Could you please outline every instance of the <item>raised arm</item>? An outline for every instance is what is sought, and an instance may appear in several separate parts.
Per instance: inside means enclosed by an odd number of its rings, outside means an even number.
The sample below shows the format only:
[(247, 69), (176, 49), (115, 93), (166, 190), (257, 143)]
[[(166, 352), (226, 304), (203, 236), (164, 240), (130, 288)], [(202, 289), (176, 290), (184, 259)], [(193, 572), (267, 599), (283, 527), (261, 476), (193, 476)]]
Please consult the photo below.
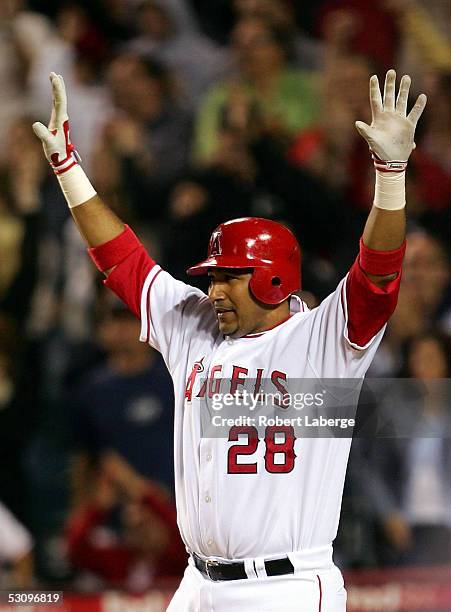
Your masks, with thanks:
[[(411, 80), (406, 74), (401, 78), (397, 99), (395, 95), (396, 74), (394, 70), (389, 70), (386, 75), (383, 100), (380, 91), (377, 75), (370, 78), (370, 102), (372, 114), (372, 124), (368, 125), (360, 121), (356, 121), (356, 128), (368, 143), (373, 157), (376, 174), (376, 179), (374, 203), (365, 226), (363, 237), (363, 246), (375, 251), (394, 251), (403, 245), (405, 238), (405, 173), (409, 156), (415, 147), (414, 138), (416, 124), (426, 105), (426, 96), (422, 93), (407, 116), (407, 103)], [(372, 273), (372, 269), (363, 267), (365, 274), (377, 285), (382, 287), (395, 278), (397, 273), (381, 274)]]
[(33, 124), (33, 130), (40, 139), (46, 156), (58, 180), (71, 212), (81, 234), (89, 246), (89, 253), (95, 264), (108, 278), (105, 282), (128, 306), (139, 319), (141, 312), (141, 295), (145, 280), (155, 263), (149, 256), (140, 241), (129, 227), (125, 225), (99, 197), (80, 165), (80, 158), (70, 140), (70, 134), (66, 93), (63, 78), (55, 73), (50, 73), (53, 97), (53, 104), (50, 121), (48, 127), (38, 122)]
[[(38, 122), (33, 125), (34, 132), (41, 140), (46, 157), (55, 173), (77, 226), (89, 247), (88, 252), (95, 264), (107, 277), (104, 282), (129, 308), (141, 321), (141, 340), (148, 342), (162, 353), (169, 368), (173, 367), (183, 353), (187, 330), (186, 319), (191, 317), (204, 323), (207, 316), (216, 324), (216, 317), (208, 299), (201, 291), (177, 281), (157, 265), (133, 231), (118, 218), (98, 196), (79, 163), (80, 159), (70, 140), (65, 87), (61, 76), (51, 72), (50, 78), (53, 94), (53, 107), (48, 128)], [(201, 308), (201, 315), (197, 317), (197, 308)], [(184, 307), (178, 307), (183, 301)]]
[(50, 79), (52, 87), (53, 105), (48, 128), (39, 122), (33, 123), (33, 130), (40, 139), (46, 156), (57, 177), (73, 217), (84, 239), (91, 248), (106, 243), (115, 238), (123, 232), (125, 227), (122, 222), (97, 195), (95, 190), (79, 164), (80, 159), (70, 140), (70, 131), (67, 110), (67, 99), (63, 77), (51, 72)]
[(405, 173), (409, 156), (415, 146), (414, 135), (416, 124), (426, 104), (426, 96), (421, 94), (407, 116), (407, 103), (411, 77), (404, 76), (401, 81), (397, 98), (395, 98), (396, 73), (391, 69), (386, 75), (383, 100), (380, 91), (377, 76), (370, 78), (370, 100), (373, 122), (369, 125), (359, 121), (355, 122), (357, 129), (367, 142), (373, 157), (376, 174), (374, 202), (365, 226), (358, 256), (347, 276), (345, 287), (346, 336), (352, 348), (359, 350), (368, 348), (389, 319), (396, 307), (401, 278), (402, 263), (405, 251)]

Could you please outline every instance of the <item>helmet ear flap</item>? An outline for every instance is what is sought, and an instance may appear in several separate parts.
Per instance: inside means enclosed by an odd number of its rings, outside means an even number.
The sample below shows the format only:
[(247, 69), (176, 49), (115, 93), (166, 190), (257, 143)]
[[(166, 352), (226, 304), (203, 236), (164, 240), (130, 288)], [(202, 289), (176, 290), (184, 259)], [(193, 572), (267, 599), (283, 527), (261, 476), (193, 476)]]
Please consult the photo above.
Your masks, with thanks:
[(252, 275), (249, 286), (252, 293), (256, 299), (264, 303), (276, 305), (284, 301), (289, 295), (285, 289), (283, 279), (269, 268), (255, 268)]

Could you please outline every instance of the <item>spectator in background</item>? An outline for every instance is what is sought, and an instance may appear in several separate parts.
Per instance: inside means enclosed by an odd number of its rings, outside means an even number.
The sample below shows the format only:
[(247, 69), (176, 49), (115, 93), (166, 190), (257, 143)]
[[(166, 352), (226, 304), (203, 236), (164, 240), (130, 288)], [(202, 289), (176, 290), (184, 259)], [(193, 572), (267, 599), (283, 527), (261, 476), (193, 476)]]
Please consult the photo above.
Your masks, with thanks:
[[(29, 120), (21, 116), (10, 123), (6, 136), (8, 153), (0, 167), (0, 497), (20, 521), (29, 521), (23, 463), (25, 450), (30, 434), (35, 428), (39, 410), (39, 370), (32, 361), (26, 337), (27, 325), (30, 319), (32, 297), (37, 283), (38, 269), (37, 264), (42, 216), (42, 183), (47, 171), (41, 163), (41, 152), (30, 137)], [(0, 541), (0, 557), (3, 546)]]
[(444, 331), (449, 331), (451, 316), (447, 299), (449, 294), (451, 274), (449, 258), (443, 245), (435, 238), (423, 231), (418, 231), (409, 233), (407, 238), (408, 246), (403, 268), (403, 282), (416, 300), (418, 300), (426, 327), (433, 325), (443, 325)]
[(71, 121), (79, 136), (79, 146), (83, 148), (85, 165), (90, 166), (94, 135), (99, 129), (108, 108), (108, 98), (104, 89), (95, 82), (107, 57), (108, 45), (100, 30), (90, 19), (86, 10), (78, 3), (62, 3), (58, 8), (55, 22), (35, 11), (29, 10), (26, 0), (8, 0), (0, 5), (0, 78), (2, 85), (0, 96), (0, 158), (5, 150), (5, 134), (9, 121), (30, 111), (46, 119), (50, 100), (48, 89), (48, 75), (52, 70), (64, 74), (74, 94), (71, 104)]
[[(28, 521), (29, 517), (27, 511), (27, 493), (24, 480), (23, 457), (25, 448), (36, 418), (36, 404), (31, 403), (36, 390), (36, 384), (30, 380), (24, 371), (23, 357), (24, 353), (24, 342), (18, 332), (17, 326), (13, 320), (0, 310), (0, 492), (2, 500), (20, 521)], [(2, 550), (0, 541), (0, 556)]]
[(323, 58), (323, 50), (321, 42), (310, 37), (301, 32), (297, 26), (295, 10), (294, 4), (288, 0), (233, 0), (233, 5), (237, 21), (246, 17), (255, 17), (263, 19), (276, 28), (283, 34), (290, 43), (292, 50), (292, 60), (295, 65), (304, 70), (316, 70), (320, 68)]
[(91, 169), (92, 155), (95, 144), (95, 135), (100, 132), (111, 105), (107, 90), (99, 84), (99, 78), (107, 56), (108, 48), (107, 43), (101, 32), (90, 19), (86, 10), (76, 3), (64, 3), (59, 6), (54, 24), (50, 22), (46, 23), (46, 31), (40, 31), (38, 37), (35, 32), (37, 26), (22, 14), (18, 14), (16, 30), (28, 62), (27, 85), (34, 114), (39, 113), (46, 120), (50, 101), (48, 89), (48, 74), (52, 71), (63, 74), (74, 94), (71, 104), (71, 128), (77, 130), (78, 145), (84, 152), (84, 165)]
[(322, 41), (305, 32), (312, 32), (312, 13), (317, 11), (318, 2), (311, 0), (300, 3), (293, 0), (217, 0), (213, 3), (209, 0), (185, 0), (195, 13), (202, 29), (209, 37), (225, 46), (229, 41), (231, 31), (237, 20), (244, 16), (262, 17), (268, 20), (277, 27), (284, 29), (287, 36), (293, 38), (294, 59), (301, 69), (317, 69), (322, 60)]
[(421, 76), (427, 71), (434, 70), (449, 72), (451, 65), (451, 46), (449, 38), (449, 27), (451, 16), (451, 10), (449, 4), (440, 0), (385, 0), (385, 6), (391, 13), (401, 35), (398, 56), (398, 61), (405, 71), (412, 76), (412, 80), (421, 83)]
[(190, 261), (196, 261), (196, 257), (201, 259), (205, 254), (205, 245), (211, 232), (211, 228), (216, 226), (226, 218), (225, 209), (227, 214), (244, 215), (250, 211), (251, 196), (249, 186), (231, 171), (219, 165), (202, 173), (194, 174), (186, 180), (178, 182), (170, 194), (164, 233), (171, 236), (171, 240), (165, 245), (164, 256), (164, 265), (174, 276), (183, 277)]
[(326, 65), (321, 75), (322, 99), (321, 117), (316, 125), (300, 132), (296, 137), (288, 154), (290, 161), (318, 178), (332, 189), (341, 192), (343, 199), (351, 203), (355, 208), (367, 211), (372, 194), (368, 193), (368, 165), (364, 163), (367, 147), (355, 130), (354, 124), (358, 117), (368, 117), (366, 82), (371, 71), (371, 67), (365, 56), (351, 55), (343, 55), (335, 58), (333, 63)]
[[(19, 30), (23, 47), (26, 53), (29, 65), (27, 82), (33, 102), (34, 108), (38, 108), (42, 114), (47, 114), (49, 100), (47, 75), (53, 70), (64, 75), (71, 87), (77, 88), (78, 83), (75, 71), (75, 64), (77, 60), (83, 60), (100, 69), (106, 57), (107, 51), (107, 44), (100, 30), (94, 25), (85, 9), (79, 3), (62, 3), (58, 8), (54, 23), (50, 22), (48, 30), (45, 34), (36, 39), (26, 22)], [(70, 112), (77, 111), (76, 106)]]
[[(26, 112), (28, 100), (24, 92), (24, 87), (27, 71), (27, 61), (15, 28), (22, 3), (20, 0), (9, 0), (0, 3), (0, 81), (2, 85), (0, 91), (0, 161), (6, 153), (5, 141), (9, 123), (16, 118)], [(46, 19), (38, 14), (35, 21), (40, 24), (47, 23)]]
[(426, 113), (423, 128), (418, 136), (417, 147), (412, 158), (412, 167), (410, 175), (409, 196), (412, 208), (413, 217), (420, 227), (435, 235), (445, 244), (451, 243), (451, 115), (449, 105), (451, 94), (451, 78), (450, 71), (429, 68), (426, 63), (422, 67), (422, 80), (430, 95), (434, 110)]
[(449, 295), (451, 274), (448, 252), (438, 239), (424, 231), (417, 229), (407, 234), (407, 248), (403, 268), (403, 277), (397, 306), (388, 325), (386, 334), (370, 370), (370, 375), (390, 377), (398, 376), (403, 367), (402, 346), (412, 338), (427, 331), (432, 325), (449, 334), (451, 316), (449, 302)]
[(0, 588), (5, 589), (30, 589), (33, 585), (33, 540), (31, 535), (25, 528), (4, 505), (0, 501)]
[[(218, 144), (217, 151), (207, 164), (199, 168), (184, 181), (177, 184), (169, 200), (166, 234), (173, 238), (165, 249), (166, 259), (164, 263), (174, 276), (183, 275), (190, 262), (204, 256), (203, 245), (208, 241), (211, 229), (226, 219), (227, 215), (236, 217), (250, 215), (281, 219), (295, 228), (303, 243), (304, 261), (309, 261), (309, 257), (334, 253), (334, 239), (341, 224), (342, 211), (337, 205), (337, 199), (322, 181), (304, 171), (289, 164), (285, 156), (284, 140), (275, 136), (257, 110), (253, 102), (242, 89), (231, 91), (223, 110), (217, 136)], [(333, 270), (326, 283), (321, 283), (320, 296), (335, 279)], [(320, 245), (315, 236), (318, 227), (322, 227), (324, 241)]]
[(119, 303), (114, 303), (99, 322), (97, 332), (98, 341), (106, 354), (106, 362), (89, 373), (80, 385), (74, 391), (74, 439), (76, 450), (73, 467), (74, 505), (82, 503), (92, 471), (96, 466), (102, 453), (113, 450), (126, 460), (139, 475), (152, 479), (169, 490), (173, 491), (173, 459), (171, 446), (173, 426), (172, 421), (172, 385), (160, 356), (135, 339), (139, 336), (139, 321)]
[[(298, 135), (289, 153), (290, 160), (314, 174), (330, 185), (332, 189), (340, 191), (346, 201), (363, 213), (371, 199), (371, 183), (367, 167), (362, 164), (365, 157), (365, 146), (357, 136), (354, 129), (355, 118), (366, 114), (364, 81), (370, 72), (378, 70), (382, 58), (372, 52), (375, 37), (362, 37), (362, 31), (366, 29), (365, 13), (373, 14), (372, 29), (377, 21), (392, 20), (393, 2), (387, 12), (389, 3), (376, 3), (370, 7), (358, 0), (327, 2), (323, 8), (322, 18), (324, 37), (324, 61), (322, 73), (323, 114), (319, 125)], [(451, 198), (451, 179), (444, 166), (449, 146), (449, 110), (446, 78), (440, 78), (440, 73), (426, 69), (423, 74), (424, 87), (431, 91), (433, 100), (438, 99), (433, 112), (426, 113), (425, 124), (417, 136), (417, 148), (413, 156), (408, 178), (409, 199), (412, 218), (446, 237), (449, 215), (446, 211)], [(345, 212), (348, 216), (348, 224), (354, 225), (360, 213), (356, 211), (348, 211), (346, 206)], [(382, 53), (384, 37), (388, 31), (382, 28), (377, 43)], [(334, 130), (326, 129), (333, 120)], [(327, 104), (333, 99), (334, 105)], [(338, 84), (337, 73), (341, 78)], [(408, 0), (405, 4), (413, 4)]]
[(369, 3), (365, 0), (327, 0), (318, 4), (317, 13), (317, 29), (327, 45), (331, 43), (335, 53), (337, 51), (342, 55), (358, 54), (368, 57), (376, 68), (376, 71), (382, 73), (396, 64), (399, 36), (395, 20), (388, 7), (386, 0), (375, 0)]
[(412, 338), (406, 348), (405, 374), (411, 379), (407, 384), (395, 381), (388, 389), (379, 410), (381, 426), (377, 439), (373, 440), (369, 451), (371, 479), (366, 479), (367, 491), (382, 529), (379, 551), (380, 561), (384, 565), (403, 564), (427, 565), (449, 563), (451, 559), (451, 402), (449, 383), (451, 371), (451, 349), (450, 338), (436, 331), (421, 334)]
[(0, 274), (0, 297), (6, 292), (12, 283), (20, 265), (20, 246), (22, 242), (23, 234), (23, 227), (20, 219), (10, 212), (4, 192), (0, 197), (0, 259), (2, 263)]
[(266, 129), (279, 139), (289, 139), (295, 134), (313, 124), (320, 114), (314, 75), (294, 69), (289, 66), (290, 51), (287, 47), (284, 34), (260, 18), (244, 18), (237, 23), (232, 34), (232, 44), (237, 62), (236, 73), (228, 79), (219, 82), (209, 90), (198, 114), (195, 131), (194, 154), (197, 161), (205, 164), (214, 160), (219, 146), (219, 136), (223, 114), (232, 95), (248, 98), (255, 111), (266, 124)]
[(202, 97), (209, 85), (223, 75), (227, 68), (227, 54), (210, 40), (195, 31), (182, 29), (178, 27), (169, 8), (166, 3), (152, 0), (145, 0), (139, 3), (136, 16), (136, 21), (140, 34), (128, 44), (126, 48), (133, 53), (147, 56), (161, 63), (173, 72), (180, 89), (181, 96), (186, 106), (191, 110), (198, 107)]
[(158, 485), (140, 476), (117, 454), (109, 452), (102, 455), (86, 504), (73, 512), (66, 527), (66, 533), (69, 556), (73, 564), (81, 573), (77, 581), (79, 589), (120, 588), (130, 591), (143, 592), (152, 586), (155, 578), (180, 577), (184, 571), (187, 555), (178, 532), (174, 502)]
[[(449, 105), (449, 101), (451, 97), (451, 67), (446, 71), (428, 71), (424, 78), (425, 84), (431, 92), (431, 97), (434, 104), (434, 112), (428, 113), (426, 117), (423, 134), (423, 146), (424, 150), (442, 169), (447, 175), (449, 180), (451, 176), (451, 115)], [(445, 204), (449, 202), (449, 190), (448, 193), (448, 200)]]
[(96, 181), (102, 194), (116, 193), (113, 202), (117, 200), (118, 191), (123, 193), (133, 215), (143, 221), (156, 220), (164, 214), (162, 210), (165, 195), (171, 183), (182, 175), (187, 165), (191, 130), (190, 117), (181, 107), (180, 97), (174, 88), (170, 72), (161, 64), (153, 60), (128, 54), (121, 54), (113, 61), (109, 69), (108, 80), (115, 107), (105, 126), (103, 137), (97, 150), (95, 172)]
[(30, 308), (30, 301), (37, 279), (37, 263), (42, 202), (42, 184), (48, 170), (42, 164), (40, 146), (36, 147), (29, 133), (29, 121), (24, 116), (11, 122), (7, 135), (8, 154), (0, 168), (0, 309), (6, 312), (21, 325), (26, 323)]

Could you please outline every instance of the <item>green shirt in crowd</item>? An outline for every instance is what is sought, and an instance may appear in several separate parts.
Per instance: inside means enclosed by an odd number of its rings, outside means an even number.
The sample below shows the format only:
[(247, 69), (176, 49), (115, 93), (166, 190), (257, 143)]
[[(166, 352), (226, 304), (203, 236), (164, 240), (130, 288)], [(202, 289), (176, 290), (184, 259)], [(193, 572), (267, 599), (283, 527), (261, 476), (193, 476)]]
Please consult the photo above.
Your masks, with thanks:
[(286, 133), (294, 135), (315, 123), (319, 115), (319, 109), (315, 74), (289, 68), (282, 71), (271, 93), (264, 97), (258, 94), (252, 85), (244, 81), (222, 81), (215, 85), (207, 92), (197, 117), (195, 127), (194, 156), (197, 161), (204, 161), (214, 154), (218, 145), (218, 136), (224, 111), (226, 107), (231, 89), (239, 84), (254, 99), (255, 103), (263, 117), (275, 118)]

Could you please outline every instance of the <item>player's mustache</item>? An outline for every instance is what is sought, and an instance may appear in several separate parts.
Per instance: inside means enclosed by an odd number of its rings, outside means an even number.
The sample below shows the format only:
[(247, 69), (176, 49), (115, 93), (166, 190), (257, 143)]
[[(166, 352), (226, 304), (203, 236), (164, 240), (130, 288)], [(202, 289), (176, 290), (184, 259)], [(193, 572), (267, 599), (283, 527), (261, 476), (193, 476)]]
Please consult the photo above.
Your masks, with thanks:
[(222, 304), (221, 305), (217, 304), (214, 304), (214, 308), (217, 314), (218, 313), (232, 311), (236, 310), (231, 306), (227, 306)]

